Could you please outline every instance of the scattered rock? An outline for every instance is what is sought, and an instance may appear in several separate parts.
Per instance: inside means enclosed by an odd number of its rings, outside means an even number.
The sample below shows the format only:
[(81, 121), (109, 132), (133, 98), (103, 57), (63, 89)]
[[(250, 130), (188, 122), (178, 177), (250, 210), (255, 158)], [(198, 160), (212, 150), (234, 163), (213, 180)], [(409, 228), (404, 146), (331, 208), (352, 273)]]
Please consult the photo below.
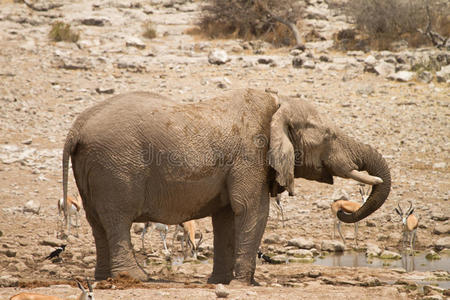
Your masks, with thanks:
[(406, 82), (410, 81), (415, 78), (415, 73), (407, 71), (401, 71), (399, 72), (390, 74), (388, 77), (388, 79), (389, 79), (401, 82)]
[[(344, 200), (349, 200), (349, 196), (347, 192), (345, 190), (341, 189), (336, 189), (333, 193), (331, 197), (332, 202), (333, 201)], [(329, 204), (326, 205), (329, 207)]]
[(269, 244), (279, 244), (281, 242), (281, 238), (279, 234), (273, 233), (271, 233), (266, 236), (264, 240), (264, 243)]
[(369, 243), (365, 246), (367, 247), (366, 254), (367, 257), (378, 257), (382, 252), (378, 245)]
[(379, 62), (374, 66), (375, 73), (381, 76), (386, 77), (395, 72), (395, 67), (393, 64), (385, 62), (383, 60)]
[(216, 286), (215, 293), (218, 298), (226, 298), (228, 297), (230, 293), (229, 292), (223, 285), (224, 284), (219, 284)]
[(297, 247), (301, 249), (311, 249), (315, 246), (313, 241), (308, 239), (305, 239), (301, 237), (297, 238), (295, 238), (288, 241), (288, 246), (293, 246)]
[(437, 162), (439, 163), (434, 163), (433, 165), (433, 169), (445, 169), (447, 164), (445, 163), (447, 162)]
[(427, 258), (425, 259), (432, 260), (437, 260), (441, 259), (441, 256), (433, 250), (430, 250), (430, 251), (426, 253), (425, 257)]
[(289, 258), (287, 256), (283, 255), (277, 255), (269, 257), (271, 258), (271, 263), (274, 264), (284, 264), (288, 262), (289, 260)]
[(304, 61), (301, 57), (294, 57), (292, 60), (292, 66), (295, 68), (299, 68), (303, 65)]
[(54, 247), (58, 247), (66, 243), (65, 241), (59, 239), (53, 238), (49, 238), (42, 240), (39, 244), (41, 245)]
[(96, 92), (100, 94), (113, 94), (115, 90), (113, 89), (115, 88), (107, 88), (103, 87), (99, 87), (95, 89)]
[(315, 67), (315, 62), (312, 60), (306, 60), (303, 64), (303, 68), (308, 69), (314, 69)]
[(144, 49), (146, 48), (146, 44), (140, 39), (136, 37), (128, 37), (126, 41), (126, 46), (129, 47), (134, 47), (140, 49)]
[(90, 16), (92, 17), (87, 17), (79, 20), (80, 23), (84, 25), (93, 26), (100, 26), (111, 25), (111, 22), (109, 18), (100, 16)]
[(18, 286), (19, 281), (18, 278), (14, 277), (10, 275), (2, 275), (4, 276), (0, 276), (0, 287), (14, 287)]
[(35, 214), (39, 214), (40, 208), (40, 202), (32, 200), (30, 200), (24, 205), (23, 212), (29, 212)]
[(397, 259), (401, 259), (402, 256), (398, 253), (391, 251), (385, 250), (380, 254), (379, 258), (384, 259), (391, 259), (395, 260)]
[(313, 253), (309, 250), (305, 249), (291, 249), (286, 252), (287, 255), (293, 256), (297, 258), (311, 258), (313, 257)]
[(434, 248), (438, 251), (440, 251), (444, 249), (450, 249), (450, 236), (449, 236), (438, 239), (434, 243)]
[(230, 61), (231, 60), (228, 56), (225, 50), (215, 49), (211, 51), (208, 56), (208, 62), (211, 64), (221, 65), (226, 63)]
[(450, 80), (450, 65), (448, 65), (443, 67), (442, 67), (440, 71), (436, 72), (436, 77), (438, 82), (446, 82)]
[(257, 61), (258, 63), (263, 64), (270, 64), (274, 63), (274, 60), (271, 58), (259, 58)]
[(433, 230), (433, 233), (438, 235), (445, 234), (450, 234), (450, 224), (437, 224)]
[(321, 246), (321, 250), (323, 251), (338, 252), (342, 252), (345, 250), (345, 246), (342, 242), (333, 240), (323, 240)]
[(433, 79), (433, 75), (432, 73), (427, 71), (423, 71), (423, 72), (418, 73), (418, 79), (423, 82), (428, 83), (430, 83)]

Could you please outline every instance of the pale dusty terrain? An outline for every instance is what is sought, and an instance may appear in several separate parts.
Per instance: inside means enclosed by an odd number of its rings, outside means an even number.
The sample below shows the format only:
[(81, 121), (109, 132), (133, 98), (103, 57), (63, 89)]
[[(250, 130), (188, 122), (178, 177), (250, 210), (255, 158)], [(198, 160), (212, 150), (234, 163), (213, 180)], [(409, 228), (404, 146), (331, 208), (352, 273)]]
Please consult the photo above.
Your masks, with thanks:
[[(435, 234), (435, 227), (448, 227), (450, 182), (449, 173), (449, 117), (450, 89), (447, 83), (393, 82), (371, 73), (364, 73), (361, 64), (348, 63), (354, 57), (342, 52), (310, 50), (316, 57), (325, 54), (335, 62), (317, 64), (316, 69), (292, 68), (290, 48), (273, 49), (266, 46), (262, 55), (241, 48), (241, 40), (211, 40), (186, 34), (186, 30), (194, 25), (198, 9), (197, 1), (164, 6), (170, 1), (146, 1), (134, 8), (129, 1), (59, 1), (64, 6), (41, 12), (32, 10), (23, 4), (0, 0), (0, 232), (0, 283), (4, 285), (33, 287), (36, 292), (65, 296), (76, 295), (78, 291), (63, 284), (73, 284), (72, 278), (92, 278), (95, 264), (95, 247), (89, 226), (83, 214), (77, 237), (70, 237), (61, 261), (53, 262), (42, 260), (50, 252), (58, 230), (56, 202), (62, 195), (61, 174), (61, 154), (65, 136), (73, 120), (81, 111), (111, 96), (95, 90), (114, 89), (114, 94), (140, 90), (161, 93), (181, 102), (203, 101), (230, 89), (242, 88), (275, 89), (283, 94), (307, 99), (351, 136), (372, 145), (382, 153), (390, 165), (393, 182), (389, 199), (378, 211), (360, 224), (359, 250), (364, 251), (367, 243), (375, 244), (384, 249), (400, 252), (401, 225), (393, 210), (399, 201), (405, 208), (408, 199), (413, 201), (420, 220), (416, 249), (425, 252), (433, 248), (437, 240), (450, 235)], [(229, 287), (230, 298), (239, 299), (406, 299), (422, 298), (421, 288), (413, 288), (418, 283), (440, 278), (450, 282), (448, 256), (443, 256), (443, 272), (412, 272), (375, 268), (326, 267), (296, 263), (278, 265), (258, 264), (255, 278), (264, 286), (247, 288)], [(358, 184), (337, 178), (333, 186), (302, 180), (296, 180), (296, 197), (282, 196), (287, 219), (284, 229), (273, 207), (264, 238), (278, 236), (277, 242), (262, 242), (262, 250), (275, 253), (284, 249), (290, 239), (300, 237), (312, 239), (319, 249), (323, 240), (331, 239), (332, 223), (329, 207), (333, 197), (346, 191), (351, 199), (359, 201)], [(97, 299), (215, 299), (214, 285), (207, 285), (206, 281), (212, 269), (212, 263), (186, 263), (169, 267), (162, 258), (149, 257), (146, 269), (158, 283), (132, 284), (124, 289), (104, 283), (95, 289)], [(54, 20), (64, 20), (82, 33), (78, 44), (50, 41), (47, 35)], [(216, 47), (227, 51), (232, 60), (223, 66), (208, 64), (208, 52)], [(210, 219), (200, 220), (204, 235), (204, 255), (211, 253), (212, 237)], [(150, 40), (142, 38), (142, 24), (149, 19), (155, 23), (157, 38)], [(108, 18), (104, 26), (81, 25), (78, 20), (90, 16)], [(22, 209), (29, 199), (41, 204), (39, 214), (23, 213)], [(0, 287), (0, 298), (5, 299), (23, 289), (16, 287)], [(140, 37), (145, 44), (145, 49), (125, 46), (129, 37)], [(159, 237), (154, 232), (146, 243), (156, 249), (162, 248)], [(353, 226), (344, 226), (348, 250), (352, 244)], [(140, 261), (144, 262), (138, 234), (132, 237)], [(273, 58), (275, 66), (257, 63), (258, 58)], [(72, 178), (69, 183), (70, 193), (77, 191)], [(62, 68), (62, 62), (76, 66)]]

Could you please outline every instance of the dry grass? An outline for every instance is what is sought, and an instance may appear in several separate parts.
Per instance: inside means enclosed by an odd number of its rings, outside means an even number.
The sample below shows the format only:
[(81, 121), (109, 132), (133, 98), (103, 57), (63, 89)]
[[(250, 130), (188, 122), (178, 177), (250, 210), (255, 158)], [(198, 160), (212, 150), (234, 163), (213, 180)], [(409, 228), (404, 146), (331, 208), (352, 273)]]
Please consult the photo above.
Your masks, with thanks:
[(53, 24), (49, 34), (50, 39), (57, 42), (61, 41), (72, 42), (76, 43), (79, 39), (80, 34), (71, 30), (70, 25), (60, 21), (58, 21)]
[(143, 27), (144, 31), (143, 33), (143, 37), (150, 39), (152, 39), (156, 37), (157, 36), (156, 31), (156, 30), (154, 27), (154, 26), (153, 22), (149, 21), (145, 23), (144, 23)]
[[(431, 20), (431, 29), (444, 36), (449, 36), (450, 32), (450, 18), (448, 14), (450, 7), (450, 3), (439, 0), (431, 0), (427, 1), (419, 0), (349, 0), (346, 6), (342, 7), (342, 11), (354, 22), (358, 31), (361, 32), (370, 43), (370, 47), (379, 50), (390, 50), (393, 42), (403, 40), (407, 41), (410, 47), (419, 47), (425, 45), (430, 45), (430, 40), (417, 30), (426, 30), (429, 20)], [(426, 8), (426, 3), (428, 3), (430, 10), (430, 16), (428, 16)]]
[[(291, 0), (267, 0), (255, 1), (239, 0), (235, 1), (223, 0), (208, 0), (203, 6), (199, 24), (199, 28), (202, 35), (212, 39), (221, 39), (226, 38), (250, 40), (261, 39), (277, 46), (295, 45), (295, 39), (293, 35), (287, 27), (268, 16), (267, 11), (288, 21), (296, 23), (300, 15), (301, 9), (297, 1)], [(198, 34), (197, 29), (190, 34)]]

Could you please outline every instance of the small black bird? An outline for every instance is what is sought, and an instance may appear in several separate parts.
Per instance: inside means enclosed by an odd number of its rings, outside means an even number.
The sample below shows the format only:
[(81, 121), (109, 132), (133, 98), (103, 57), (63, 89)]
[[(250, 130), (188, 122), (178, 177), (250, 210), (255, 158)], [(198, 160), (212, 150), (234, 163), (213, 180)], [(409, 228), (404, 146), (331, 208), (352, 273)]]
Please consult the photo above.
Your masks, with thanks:
[(60, 257), (58, 256), (62, 253), (61, 252), (65, 250), (66, 245), (60, 245), (62, 246), (58, 247), (45, 258), (45, 260), (48, 259), (52, 259), (56, 257)]
[(273, 264), (274, 262), (270, 257), (264, 254), (259, 250), (258, 249), (258, 254), (257, 252), (258, 258), (262, 259), (261, 258), (266, 262), (270, 264)]

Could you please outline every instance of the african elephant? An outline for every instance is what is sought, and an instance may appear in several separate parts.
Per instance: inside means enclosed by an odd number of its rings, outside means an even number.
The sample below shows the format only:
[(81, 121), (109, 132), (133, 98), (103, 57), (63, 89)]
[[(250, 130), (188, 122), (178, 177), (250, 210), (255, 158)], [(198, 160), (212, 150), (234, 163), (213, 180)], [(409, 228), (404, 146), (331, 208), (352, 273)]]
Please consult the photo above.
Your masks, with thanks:
[(269, 194), (275, 195), (285, 189), (294, 195), (294, 178), (302, 177), (311, 180), (332, 184), (334, 176), (354, 179), (374, 186), (366, 203), (353, 214), (338, 213), (339, 219), (345, 222), (357, 222), (377, 210), (387, 198), (390, 190), (390, 173), (387, 163), (375, 149), (350, 138), (325, 120), (324, 115), (303, 100), (280, 97), (273, 93), (247, 89), (232, 92), (200, 103), (175, 103), (157, 94), (140, 92), (115, 96), (86, 110), (78, 116), (67, 136), (63, 153), (63, 191), (65, 200), (67, 194), (68, 162), (71, 157), (74, 175), (95, 240), (97, 257), (95, 277), (98, 281), (125, 271), (135, 278), (146, 279), (145, 274), (138, 266), (133, 256), (129, 229), (133, 222), (158, 222), (168, 224), (179, 224), (188, 220), (212, 216), (214, 251), (213, 272), (208, 281), (212, 283), (253, 283), (257, 252), (267, 221), (269, 210)]

